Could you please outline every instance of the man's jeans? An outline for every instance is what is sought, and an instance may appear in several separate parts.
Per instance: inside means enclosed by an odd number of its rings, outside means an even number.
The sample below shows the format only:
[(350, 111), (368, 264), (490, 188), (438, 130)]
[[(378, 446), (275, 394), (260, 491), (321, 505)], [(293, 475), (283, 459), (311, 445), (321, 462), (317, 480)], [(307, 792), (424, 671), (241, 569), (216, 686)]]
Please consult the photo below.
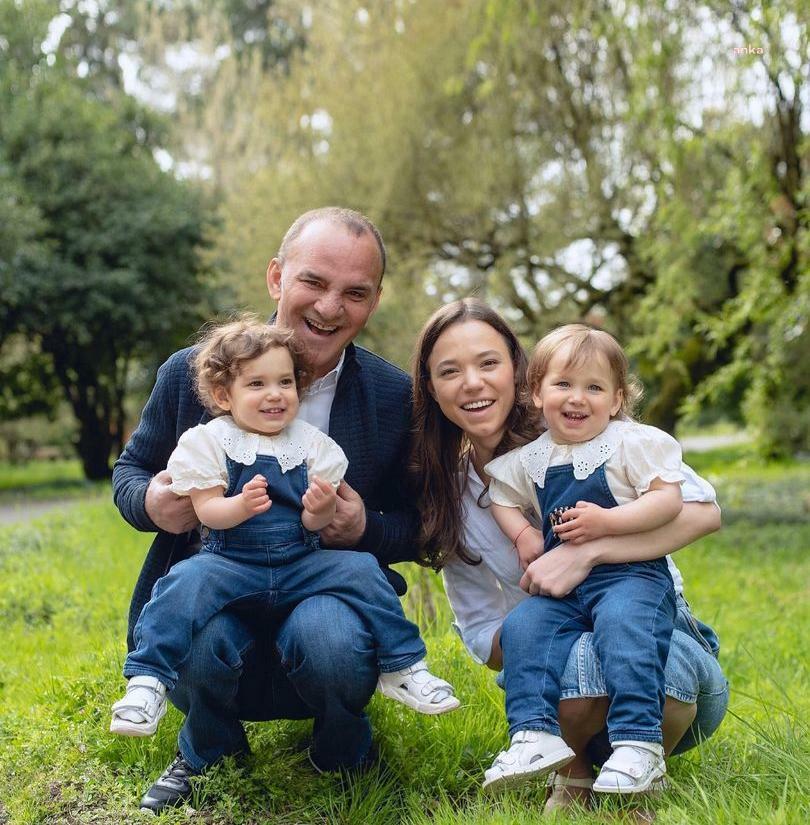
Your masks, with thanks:
[(519, 730), (543, 730), (559, 735), (558, 706), (561, 696), (561, 679), (572, 646), (583, 632), (592, 630), (610, 700), (607, 723), (610, 741), (633, 740), (662, 742), (661, 723), (664, 699), (664, 674), (675, 617), (675, 596), (671, 578), (662, 560), (624, 565), (603, 565), (594, 568), (588, 578), (563, 600), (540, 596), (525, 599), (510, 612), (503, 624), (501, 638), (504, 661), (504, 684), (510, 736)]
[(357, 613), (336, 597), (320, 594), (303, 600), (282, 623), (251, 620), (250, 624), (233, 612), (218, 613), (195, 637), (190, 654), (179, 674), (178, 683), (168, 698), (187, 716), (179, 735), (179, 751), (193, 768), (200, 771), (224, 756), (249, 751), (241, 720), (303, 719), (314, 717), (312, 757), (324, 771), (358, 765), (367, 754), (371, 745), (371, 728), (364, 709), (375, 690), (378, 674), (374, 641)]

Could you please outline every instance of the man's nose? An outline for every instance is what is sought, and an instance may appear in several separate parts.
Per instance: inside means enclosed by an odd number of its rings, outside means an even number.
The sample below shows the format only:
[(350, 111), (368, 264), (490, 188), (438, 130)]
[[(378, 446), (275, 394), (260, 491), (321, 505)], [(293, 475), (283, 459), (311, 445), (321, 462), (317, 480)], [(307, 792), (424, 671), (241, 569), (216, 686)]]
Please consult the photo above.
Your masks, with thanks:
[(336, 318), (342, 312), (343, 306), (342, 296), (336, 292), (327, 291), (319, 297), (315, 304), (315, 309), (321, 316), (325, 320)]

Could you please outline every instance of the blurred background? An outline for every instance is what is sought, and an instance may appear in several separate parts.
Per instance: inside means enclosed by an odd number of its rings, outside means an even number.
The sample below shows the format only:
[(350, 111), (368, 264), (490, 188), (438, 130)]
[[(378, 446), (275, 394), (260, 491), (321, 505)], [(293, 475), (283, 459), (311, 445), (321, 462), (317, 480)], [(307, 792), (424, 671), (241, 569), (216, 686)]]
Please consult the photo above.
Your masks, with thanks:
[(19, 462), (70, 459), (77, 475), (103, 480), (136, 421), (162, 358), (190, 341), (204, 319), (242, 307), (270, 313), (263, 272), (294, 217), (325, 203), (351, 206), (368, 214), (382, 230), (392, 259), (380, 309), (360, 341), (406, 368), (416, 331), (433, 308), (455, 297), (478, 293), (507, 315), (527, 345), (558, 323), (584, 319), (619, 335), (647, 389), (642, 418), (671, 431), (717, 433), (743, 430), (761, 456), (794, 456), (810, 450), (810, 234), (808, 230), (810, 151), (808, 0), (753, 2), (522, 0), (141, 0), (0, 0), (0, 460), (8, 477)]

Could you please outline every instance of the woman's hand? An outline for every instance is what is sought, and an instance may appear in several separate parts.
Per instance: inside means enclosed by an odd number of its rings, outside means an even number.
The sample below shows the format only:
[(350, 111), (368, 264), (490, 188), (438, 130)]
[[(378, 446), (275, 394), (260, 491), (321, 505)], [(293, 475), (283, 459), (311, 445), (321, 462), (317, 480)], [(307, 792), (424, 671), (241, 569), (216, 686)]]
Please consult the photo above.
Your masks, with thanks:
[(520, 587), (531, 595), (545, 595), (557, 598), (563, 598), (588, 577), (593, 565), (583, 545), (569, 547), (564, 544), (545, 554), (528, 566), (520, 581)]

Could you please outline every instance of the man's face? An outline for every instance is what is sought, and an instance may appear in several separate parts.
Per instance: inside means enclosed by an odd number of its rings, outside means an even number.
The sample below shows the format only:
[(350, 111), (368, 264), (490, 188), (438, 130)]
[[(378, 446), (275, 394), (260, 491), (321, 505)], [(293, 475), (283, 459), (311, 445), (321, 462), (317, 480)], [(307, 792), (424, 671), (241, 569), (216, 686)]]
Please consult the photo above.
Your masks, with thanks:
[(379, 286), (381, 262), (378, 246), (372, 234), (367, 232), (358, 237), (340, 224), (325, 220), (316, 220), (306, 226), (291, 246), (283, 263), (274, 258), (268, 267), (267, 282), (270, 296), (278, 302), (277, 323), (291, 329), (304, 349), (305, 363), (315, 379), (321, 377), (335, 367), (344, 349), (363, 328), (377, 306), (381, 290)]

